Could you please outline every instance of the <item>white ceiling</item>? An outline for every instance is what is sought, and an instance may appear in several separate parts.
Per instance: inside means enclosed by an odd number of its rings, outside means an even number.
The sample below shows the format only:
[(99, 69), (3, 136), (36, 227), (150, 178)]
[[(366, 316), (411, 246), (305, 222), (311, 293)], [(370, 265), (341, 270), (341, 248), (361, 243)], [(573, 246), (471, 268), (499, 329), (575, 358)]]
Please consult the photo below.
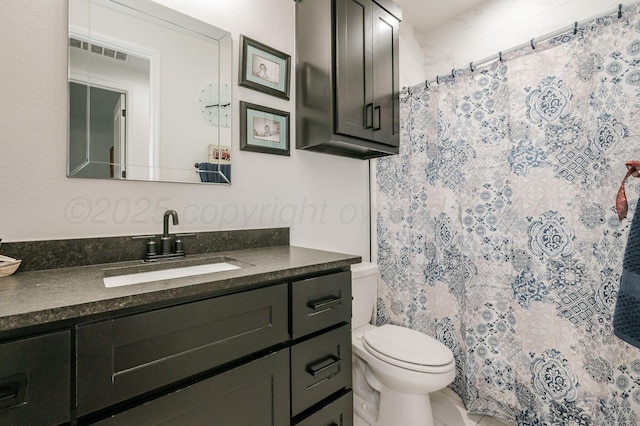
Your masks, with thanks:
[(412, 25), (417, 32), (425, 32), (481, 3), (487, 0), (393, 0), (401, 6), (403, 21)]

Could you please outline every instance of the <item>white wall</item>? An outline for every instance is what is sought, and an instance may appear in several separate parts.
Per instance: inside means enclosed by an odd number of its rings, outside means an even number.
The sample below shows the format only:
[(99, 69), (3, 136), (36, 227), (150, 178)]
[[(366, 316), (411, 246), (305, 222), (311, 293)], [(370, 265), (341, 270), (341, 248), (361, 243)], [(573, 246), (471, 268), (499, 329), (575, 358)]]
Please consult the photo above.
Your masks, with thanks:
[(400, 63), (399, 68), (399, 82), (401, 88), (411, 86), (425, 80), (424, 74), (425, 64), (425, 57), (419, 37), (414, 28), (410, 23), (405, 20), (400, 23), (399, 58)]
[(208, 0), (163, 0), (159, 2), (231, 31), (234, 45), (233, 96), (233, 173), (231, 186), (73, 179), (66, 178), (67, 99), (67, 2), (62, 0), (0, 0), (0, 111), (0, 239), (14, 241), (153, 233), (160, 232), (163, 211), (169, 208), (177, 210), (180, 217), (178, 230), (182, 232), (279, 226), (291, 226), (291, 244), (340, 251), (369, 257), (368, 184), (368, 162), (299, 151), (292, 147), (290, 157), (238, 151), (238, 101), (242, 100), (291, 112), (291, 145), (295, 148), (295, 75), (291, 75), (292, 99), (287, 101), (237, 86), (239, 34), (243, 34), (289, 54), (294, 55), (294, 3), (290, 0)]
[(413, 81), (416, 84), (439, 75), (450, 74), (453, 68), (467, 67), (471, 61), (476, 61), (529, 41), (533, 38), (547, 34), (582, 20), (593, 17), (617, 7), (620, 1), (610, 0), (487, 0), (463, 14), (431, 30), (419, 35), (419, 39), (424, 49), (424, 77)]

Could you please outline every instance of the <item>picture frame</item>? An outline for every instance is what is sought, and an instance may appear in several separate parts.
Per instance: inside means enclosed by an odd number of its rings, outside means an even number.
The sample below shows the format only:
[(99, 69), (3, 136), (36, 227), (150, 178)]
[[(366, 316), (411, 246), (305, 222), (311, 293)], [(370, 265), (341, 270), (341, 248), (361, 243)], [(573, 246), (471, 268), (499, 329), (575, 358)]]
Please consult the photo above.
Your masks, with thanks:
[(289, 100), (290, 96), (290, 80), (291, 56), (286, 54), (241, 34), (240, 39), (241, 52), (240, 55), (240, 71), (239, 86), (246, 87), (284, 99)]
[(288, 156), (290, 156), (290, 113), (246, 102), (240, 101), (240, 150)]

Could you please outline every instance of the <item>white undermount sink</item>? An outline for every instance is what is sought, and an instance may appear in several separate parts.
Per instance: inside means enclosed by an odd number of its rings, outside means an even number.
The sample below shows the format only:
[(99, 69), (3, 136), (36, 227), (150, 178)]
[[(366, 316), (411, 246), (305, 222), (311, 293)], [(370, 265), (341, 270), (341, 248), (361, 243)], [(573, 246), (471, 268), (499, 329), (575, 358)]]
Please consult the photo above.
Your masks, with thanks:
[(228, 271), (242, 268), (232, 263), (233, 259), (227, 258), (215, 258), (213, 259), (200, 259), (175, 261), (164, 263), (158, 263), (107, 269), (103, 270), (103, 280), (105, 287), (110, 288), (158, 281)]

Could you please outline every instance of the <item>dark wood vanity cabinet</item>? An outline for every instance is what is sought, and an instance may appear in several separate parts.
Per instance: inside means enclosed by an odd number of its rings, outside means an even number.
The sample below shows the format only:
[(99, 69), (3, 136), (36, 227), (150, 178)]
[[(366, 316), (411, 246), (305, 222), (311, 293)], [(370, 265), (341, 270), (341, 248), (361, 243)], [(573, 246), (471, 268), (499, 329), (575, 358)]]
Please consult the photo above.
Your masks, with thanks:
[(399, 32), (400, 8), (390, 0), (300, 0), (296, 3), (297, 81), (297, 148), (363, 159), (399, 153)]
[(315, 423), (308, 419), (343, 418), (336, 425), (352, 425), (351, 411), (342, 401), (351, 400), (351, 275), (348, 270), (129, 315), (76, 325), (76, 409), (79, 424), (138, 425), (166, 423), (180, 425), (253, 425), (278, 426), (288, 424), (332, 424), (323, 420)]
[(149, 425), (153, 424), (234, 426), (241, 425), (281, 426), (286, 425), (352, 425), (351, 358), (351, 273), (345, 268), (322, 274), (185, 303), (137, 309), (135, 313), (106, 313), (91, 321), (80, 319), (65, 324), (66, 330), (0, 342), (0, 424), (15, 425), (99, 424), (108, 425)]

